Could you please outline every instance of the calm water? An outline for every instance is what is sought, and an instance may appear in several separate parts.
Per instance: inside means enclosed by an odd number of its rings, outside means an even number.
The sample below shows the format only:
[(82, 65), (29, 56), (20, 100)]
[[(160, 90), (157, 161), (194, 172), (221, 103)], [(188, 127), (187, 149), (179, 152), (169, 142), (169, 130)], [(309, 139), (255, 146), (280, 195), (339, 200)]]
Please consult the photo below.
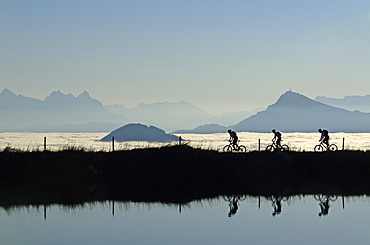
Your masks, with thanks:
[(297, 196), (281, 200), (281, 213), (274, 215), (274, 201), (265, 197), (248, 197), (244, 200), (239, 200), (237, 212), (233, 215), (229, 215), (230, 210), (228, 200), (221, 197), (216, 199), (193, 202), (183, 206), (154, 203), (100, 202), (86, 204), (75, 207), (53, 205), (33, 207), (16, 207), (8, 209), (0, 208), (0, 244), (6, 245), (25, 244), (161, 244), (370, 244), (370, 199), (364, 196), (358, 197), (337, 197), (329, 200), (329, 209), (326, 215), (318, 215), (323, 211), (320, 207), (320, 199), (309, 196)]
[[(0, 207), (0, 245), (47, 244), (189, 244), (370, 244), (370, 198), (365, 196), (358, 197), (332, 198), (326, 203), (314, 196), (297, 196), (282, 200), (280, 213), (276, 200), (269, 198), (247, 197), (240, 200), (234, 206), (231, 200), (222, 197), (210, 200), (195, 201), (183, 206), (154, 203), (104, 202), (87, 203), (77, 206), (48, 205), (44, 206), (23, 206), (7, 208)], [(107, 133), (80, 134), (72, 133), (0, 133), (0, 149), (8, 146), (21, 149), (43, 149), (43, 139), (47, 136), (47, 149), (58, 150), (70, 146), (80, 146), (94, 150), (111, 150), (112, 144), (97, 141)], [(180, 135), (193, 146), (205, 148), (220, 149), (226, 144), (228, 137), (227, 133), (199, 135), (193, 134)], [(345, 138), (345, 149), (370, 150), (370, 134), (355, 134), (337, 133), (331, 134), (332, 142), (341, 148), (343, 138)], [(321, 135), (317, 133), (285, 133), (282, 139), (294, 149), (311, 151)], [(273, 134), (247, 133), (239, 133), (240, 143), (247, 146), (248, 150), (257, 150), (259, 138), (263, 149), (270, 141)], [(147, 142), (132, 142), (128, 143), (116, 143), (115, 149), (127, 149), (151, 146), (160, 146), (160, 144)]]
[[(46, 137), (47, 147), (50, 150), (59, 150), (64, 148), (73, 146), (82, 147), (89, 150), (97, 150), (112, 151), (112, 143), (102, 142), (98, 141), (109, 133), (0, 133), (0, 150), (8, 146), (24, 150), (28, 149), (33, 150), (37, 149), (42, 150), (44, 147), (44, 137)], [(187, 141), (189, 145), (196, 147), (200, 147), (206, 149), (216, 149), (221, 150), (224, 145), (228, 142), (229, 137), (227, 133), (220, 133), (216, 134), (184, 134), (180, 136)], [(345, 149), (365, 150), (370, 150), (370, 133), (331, 133), (331, 143), (336, 143), (341, 150), (343, 146), (343, 137), (345, 140), (344, 145)], [(292, 150), (299, 150), (312, 151), (314, 146), (317, 144), (320, 137), (320, 133), (283, 133), (283, 143), (289, 145)], [(266, 146), (271, 143), (272, 133), (254, 133), (242, 132), (238, 134), (241, 144), (245, 145), (248, 151), (257, 150), (259, 139), (261, 143), (261, 149), (265, 149)], [(165, 144), (150, 142), (126, 142), (122, 143), (116, 142), (114, 146), (116, 150), (146, 147), (155, 147), (165, 145)]]

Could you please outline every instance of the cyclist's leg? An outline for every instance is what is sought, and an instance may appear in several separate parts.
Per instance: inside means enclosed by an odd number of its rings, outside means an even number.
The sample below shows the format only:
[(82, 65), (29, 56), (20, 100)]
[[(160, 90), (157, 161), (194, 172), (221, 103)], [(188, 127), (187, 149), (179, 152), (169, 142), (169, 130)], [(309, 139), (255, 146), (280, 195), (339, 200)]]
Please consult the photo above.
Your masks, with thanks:
[(237, 149), (239, 147), (237, 145), (238, 137), (235, 137), (233, 140), (233, 145), (234, 149)]
[(281, 146), (281, 138), (279, 138), (276, 140), (276, 144), (277, 148), (279, 148), (280, 150)]
[(329, 137), (325, 137), (323, 140), (323, 142), (326, 146), (327, 149), (329, 146)]

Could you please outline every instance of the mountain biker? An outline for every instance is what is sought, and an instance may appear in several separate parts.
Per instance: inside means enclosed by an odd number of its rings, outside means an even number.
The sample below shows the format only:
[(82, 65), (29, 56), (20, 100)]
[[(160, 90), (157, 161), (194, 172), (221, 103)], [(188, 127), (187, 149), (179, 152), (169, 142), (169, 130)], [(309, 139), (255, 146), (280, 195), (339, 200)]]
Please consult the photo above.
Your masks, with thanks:
[(320, 140), (318, 141), (322, 141), (325, 145), (326, 143), (327, 148), (329, 145), (329, 135), (327, 130), (326, 129), (322, 130), (323, 129), (318, 129), (318, 132), (322, 133), (321, 134)]
[(272, 131), (274, 134), (274, 138), (271, 140), (274, 141), (276, 140), (276, 144), (278, 148), (281, 148), (281, 143), (280, 145), (281, 141), (281, 134), (280, 132), (275, 130), (274, 128)]
[(232, 144), (234, 148), (235, 149), (236, 149), (238, 138), (238, 137), (235, 131), (233, 131), (230, 129), (229, 128), (228, 132), (230, 136), (230, 137), (229, 141), (233, 143)]

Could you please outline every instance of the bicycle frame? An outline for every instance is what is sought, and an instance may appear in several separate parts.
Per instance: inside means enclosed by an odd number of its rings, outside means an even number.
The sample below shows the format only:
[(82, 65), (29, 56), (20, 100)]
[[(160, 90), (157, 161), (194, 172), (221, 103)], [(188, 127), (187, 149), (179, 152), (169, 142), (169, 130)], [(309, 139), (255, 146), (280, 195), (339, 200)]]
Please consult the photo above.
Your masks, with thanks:
[[(232, 141), (229, 140), (229, 144), (223, 147), (223, 151), (226, 152), (230, 152), (235, 151), (240, 152), (238, 151), (242, 152), (246, 152), (246, 147), (244, 145), (240, 145), (238, 144), (234, 145)], [(238, 142), (240, 142), (239, 139)]]
[(329, 140), (327, 145), (322, 141), (324, 140), (320, 140), (320, 144), (319, 144), (314, 147), (314, 151), (316, 152), (325, 151), (323, 150), (330, 151), (334, 151), (338, 150), (338, 149), (337, 145), (333, 144), (329, 144)]
[(288, 145), (285, 144), (281, 145), (280, 143), (279, 147), (276, 143), (276, 140), (272, 140), (272, 144), (267, 146), (266, 149), (266, 151), (273, 151), (277, 150), (282, 151), (289, 151), (289, 149)]

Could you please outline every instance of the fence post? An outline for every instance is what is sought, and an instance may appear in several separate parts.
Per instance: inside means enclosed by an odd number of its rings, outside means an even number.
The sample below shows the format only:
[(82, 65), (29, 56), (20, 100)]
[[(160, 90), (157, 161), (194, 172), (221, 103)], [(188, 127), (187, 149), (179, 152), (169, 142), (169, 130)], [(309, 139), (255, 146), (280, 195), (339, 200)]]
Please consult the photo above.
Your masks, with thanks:
[(260, 139), (258, 139), (258, 151), (260, 151)]
[(44, 137), (44, 151), (46, 151), (46, 137)]
[(344, 150), (345, 140), (344, 136), (343, 138), (342, 146), (342, 150)]
[(112, 151), (114, 151), (114, 135), (112, 138)]
[(260, 196), (258, 196), (258, 207), (260, 210), (261, 199), (260, 201)]
[(181, 145), (181, 140), (182, 140), (181, 136), (179, 136), (179, 145)]
[(342, 206), (344, 210), (345, 208), (345, 202), (343, 194), (342, 196)]

